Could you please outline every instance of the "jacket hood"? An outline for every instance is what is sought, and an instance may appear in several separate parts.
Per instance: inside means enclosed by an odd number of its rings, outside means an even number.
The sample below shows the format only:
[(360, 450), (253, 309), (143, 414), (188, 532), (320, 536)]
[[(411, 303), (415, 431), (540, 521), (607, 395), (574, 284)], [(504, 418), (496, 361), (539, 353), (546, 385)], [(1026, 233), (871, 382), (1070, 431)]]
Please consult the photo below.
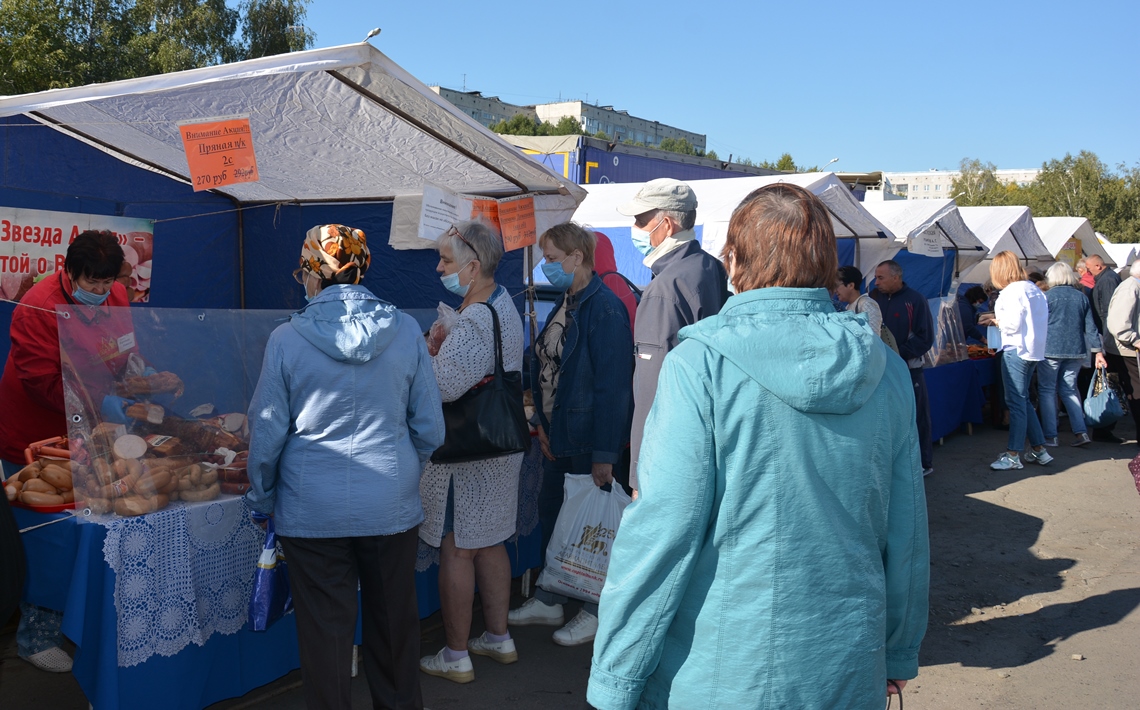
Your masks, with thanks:
[(336, 361), (357, 364), (365, 363), (382, 353), (394, 339), (399, 328), (401, 313), (395, 306), (379, 299), (366, 288), (358, 285), (334, 285), (323, 290), (302, 310), (292, 315), (290, 321), (295, 330), (310, 343)]
[(887, 348), (866, 324), (866, 317), (849, 312), (836, 313), (826, 289), (763, 288), (732, 296), (718, 314), (680, 330), (680, 339), (698, 341), (720, 354), (764, 388), (797, 411), (815, 414), (850, 414), (864, 405), (872, 396), (884, 374), (887, 362)]
[(606, 235), (600, 232), (595, 231), (596, 243), (594, 261), (594, 269), (596, 273), (603, 274), (617, 271), (616, 260), (612, 243)]

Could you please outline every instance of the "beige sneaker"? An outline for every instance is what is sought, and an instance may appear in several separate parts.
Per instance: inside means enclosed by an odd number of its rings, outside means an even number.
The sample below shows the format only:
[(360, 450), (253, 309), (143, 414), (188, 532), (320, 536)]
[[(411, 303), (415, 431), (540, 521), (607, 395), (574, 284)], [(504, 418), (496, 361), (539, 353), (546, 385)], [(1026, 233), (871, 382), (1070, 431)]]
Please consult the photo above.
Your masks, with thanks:
[(443, 678), (461, 684), (472, 682), (475, 678), (470, 656), (466, 656), (454, 662), (447, 662), (444, 658), (444, 648), (434, 656), (427, 656), (420, 659), (420, 670), (427, 674)]
[(518, 656), (513, 637), (501, 642), (494, 642), (489, 640), (485, 631), (480, 637), (468, 640), (468, 651), (473, 654), (489, 657), (502, 664), (509, 664), (517, 662)]
[(535, 625), (554, 626), (562, 626), (564, 622), (564, 613), (562, 604), (548, 605), (532, 597), (517, 609), (508, 612), (508, 624), (515, 626)]

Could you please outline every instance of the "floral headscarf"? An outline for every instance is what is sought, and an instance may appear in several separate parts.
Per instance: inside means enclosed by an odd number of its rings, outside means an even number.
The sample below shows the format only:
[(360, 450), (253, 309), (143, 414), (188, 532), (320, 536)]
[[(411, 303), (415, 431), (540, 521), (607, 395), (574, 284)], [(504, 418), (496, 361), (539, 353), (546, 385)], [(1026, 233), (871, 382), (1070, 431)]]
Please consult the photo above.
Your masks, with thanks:
[(337, 224), (315, 226), (307, 232), (300, 259), (300, 273), (310, 273), (326, 282), (338, 284), (358, 284), (370, 265), (371, 259), (364, 232), (360, 230)]

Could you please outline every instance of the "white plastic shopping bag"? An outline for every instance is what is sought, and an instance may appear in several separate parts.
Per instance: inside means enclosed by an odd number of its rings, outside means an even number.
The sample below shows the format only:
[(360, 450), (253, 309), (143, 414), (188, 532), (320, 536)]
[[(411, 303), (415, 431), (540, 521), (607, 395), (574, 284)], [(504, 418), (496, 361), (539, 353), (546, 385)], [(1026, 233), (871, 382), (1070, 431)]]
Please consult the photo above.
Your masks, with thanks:
[(598, 602), (606, 577), (613, 543), (625, 507), (632, 502), (630, 497), (616, 480), (611, 484), (612, 490), (607, 492), (596, 486), (591, 475), (564, 474), (564, 500), (547, 550), (545, 567), (536, 584), (549, 592), (592, 602)]

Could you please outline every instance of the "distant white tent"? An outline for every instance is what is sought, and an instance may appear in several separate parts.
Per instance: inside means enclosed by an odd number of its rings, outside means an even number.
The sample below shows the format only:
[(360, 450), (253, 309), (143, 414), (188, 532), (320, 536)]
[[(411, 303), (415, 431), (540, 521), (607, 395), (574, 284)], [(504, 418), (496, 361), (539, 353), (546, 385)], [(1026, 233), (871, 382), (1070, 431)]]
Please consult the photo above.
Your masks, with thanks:
[(1095, 234), (1098, 244), (1107, 252), (1112, 255), (1116, 263), (1120, 268), (1131, 264), (1136, 258), (1140, 257), (1140, 244), (1134, 243), (1114, 243), (1109, 241), (1103, 234), (1096, 232)]
[(960, 207), (959, 211), (965, 223), (971, 230), (989, 249), (986, 259), (962, 274), (961, 283), (982, 283), (989, 279), (989, 269), (993, 256), (1003, 251), (1013, 251), (1027, 268), (1035, 270), (1045, 268), (1055, 259), (1042, 242), (1033, 222), (1029, 208), (1022, 206), (1000, 206), (992, 207), (976, 206), (972, 207)]
[[(894, 257), (901, 251), (907, 250), (911, 253), (920, 254), (924, 253), (921, 247), (924, 235), (936, 238), (942, 249), (955, 252), (955, 262), (952, 267), (955, 274), (964, 273), (985, 258), (989, 250), (965, 223), (954, 200), (950, 199), (933, 200), (909, 200), (864, 202), (864, 207), (895, 235), (895, 240), (885, 244), (869, 244), (864, 247), (862, 260), (873, 266)], [(865, 275), (868, 280), (873, 276), (865, 271)]]
[[(1084, 256), (1096, 255), (1101, 257), (1109, 267), (1121, 265), (1099, 242), (1088, 220), (1082, 217), (1034, 217), (1033, 222), (1042, 241), (1055, 259), (1074, 265), (1076, 260)], [(1071, 249), (1076, 256), (1075, 259), (1065, 258), (1073, 255), (1066, 252)]]

